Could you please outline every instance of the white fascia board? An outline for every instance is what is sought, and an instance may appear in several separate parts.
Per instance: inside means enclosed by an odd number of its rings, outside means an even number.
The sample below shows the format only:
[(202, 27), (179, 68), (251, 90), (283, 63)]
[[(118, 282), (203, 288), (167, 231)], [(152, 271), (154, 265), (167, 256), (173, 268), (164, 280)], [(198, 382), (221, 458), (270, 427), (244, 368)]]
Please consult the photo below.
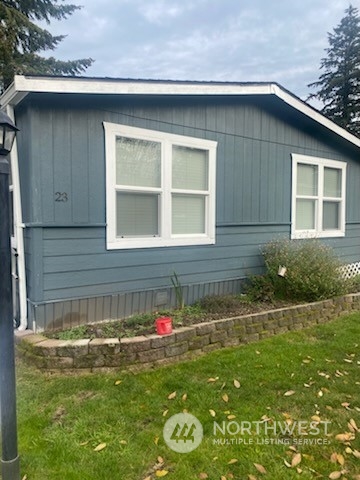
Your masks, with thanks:
[(131, 94), (144, 95), (154, 94), (159, 95), (230, 95), (263, 94), (272, 94), (272, 84), (246, 84), (206, 82), (190, 82), (162, 81), (150, 80), (146, 81), (136, 80), (121, 80), (66, 77), (61, 78), (57, 77), (37, 77), (15, 76), (13, 84), (3, 95), (3, 99), (13, 96), (14, 92), (23, 92), (79, 94), (120, 94), (127, 95)]
[(360, 147), (360, 139), (348, 132), (344, 129), (308, 105), (304, 102), (288, 93), (277, 85), (273, 84), (273, 93), (278, 97), (291, 106), (302, 113), (333, 132), (359, 147)]
[(230, 96), (253, 95), (275, 95), (289, 105), (313, 120), (356, 146), (360, 148), (360, 139), (340, 127), (304, 102), (275, 83), (233, 83), (164, 81), (148, 80), (127, 80), (66, 77), (37, 77), (15, 76), (13, 83), (0, 99), (0, 104), (4, 106), (9, 105), (17, 105), (29, 92), (46, 93), (126, 95), (193, 95), (204, 96), (209, 95)]

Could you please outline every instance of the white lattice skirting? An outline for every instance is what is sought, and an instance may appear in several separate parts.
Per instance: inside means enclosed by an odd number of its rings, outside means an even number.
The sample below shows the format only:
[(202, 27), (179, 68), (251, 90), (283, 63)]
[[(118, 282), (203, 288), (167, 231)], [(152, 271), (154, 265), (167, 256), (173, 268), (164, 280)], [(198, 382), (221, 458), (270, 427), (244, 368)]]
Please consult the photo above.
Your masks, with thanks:
[(360, 275), (360, 262), (355, 262), (355, 263), (344, 265), (339, 268), (339, 272), (342, 277), (346, 279), (352, 278), (358, 275)]

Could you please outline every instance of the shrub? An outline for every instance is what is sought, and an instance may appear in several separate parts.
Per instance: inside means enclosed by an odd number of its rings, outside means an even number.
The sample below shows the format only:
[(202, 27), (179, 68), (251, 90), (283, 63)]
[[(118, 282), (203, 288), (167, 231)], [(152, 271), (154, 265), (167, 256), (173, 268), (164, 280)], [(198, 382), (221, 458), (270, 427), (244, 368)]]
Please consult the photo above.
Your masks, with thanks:
[[(347, 282), (340, 277), (338, 270), (340, 263), (334, 254), (333, 250), (319, 241), (311, 239), (297, 241), (291, 240), (278, 240), (266, 244), (262, 251), (267, 271), (268, 280), (273, 284), (274, 292), (277, 297), (305, 301), (315, 301), (332, 297), (346, 293), (347, 286)], [(280, 265), (286, 267), (286, 273), (285, 277), (278, 277), (278, 270)]]
[(249, 277), (249, 283), (246, 285), (245, 290), (247, 295), (252, 301), (257, 302), (273, 302), (275, 299), (275, 288), (273, 280), (269, 274), (262, 275), (253, 275)]

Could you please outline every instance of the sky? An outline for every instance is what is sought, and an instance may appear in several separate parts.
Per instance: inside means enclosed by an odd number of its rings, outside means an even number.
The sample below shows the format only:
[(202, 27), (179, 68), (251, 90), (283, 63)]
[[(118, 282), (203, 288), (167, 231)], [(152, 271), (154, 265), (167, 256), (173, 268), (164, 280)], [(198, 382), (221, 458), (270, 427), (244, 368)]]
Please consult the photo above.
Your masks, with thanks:
[[(328, 46), (328, 35), (341, 21), (349, 4), (349, 0), (78, 0), (67, 0), (66, 3), (78, 3), (84, 6), (66, 20), (52, 22), (46, 28), (53, 34), (67, 35), (55, 51), (48, 54), (63, 60), (69, 60), (92, 57), (96, 62), (86, 70), (85, 76), (144, 79), (251, 82), (276, 82), (302, 99), (306, 99), (311, 91), (307, 85), (317, 80), (320, 74), (320, 64)], [(360, 10), (360, 0), (353, 0), (352, 5)]]

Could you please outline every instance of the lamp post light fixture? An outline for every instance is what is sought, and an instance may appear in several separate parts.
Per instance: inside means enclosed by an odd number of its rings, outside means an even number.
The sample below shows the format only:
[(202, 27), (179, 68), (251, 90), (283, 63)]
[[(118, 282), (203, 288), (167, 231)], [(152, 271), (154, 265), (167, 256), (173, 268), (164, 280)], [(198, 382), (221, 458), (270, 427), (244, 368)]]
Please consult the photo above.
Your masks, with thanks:
[(0, 110), (0, 397), (2, 450), (1, 463), (3, 480), (20, 480), (20, 469), (17, 445), (16, 400), (15, 369), (14, 335), (13, 314), (12, 293), (10, 227), (9, 181), (10, 167), (6, 157), (10, 152), (18, 129), (7, 114)]

